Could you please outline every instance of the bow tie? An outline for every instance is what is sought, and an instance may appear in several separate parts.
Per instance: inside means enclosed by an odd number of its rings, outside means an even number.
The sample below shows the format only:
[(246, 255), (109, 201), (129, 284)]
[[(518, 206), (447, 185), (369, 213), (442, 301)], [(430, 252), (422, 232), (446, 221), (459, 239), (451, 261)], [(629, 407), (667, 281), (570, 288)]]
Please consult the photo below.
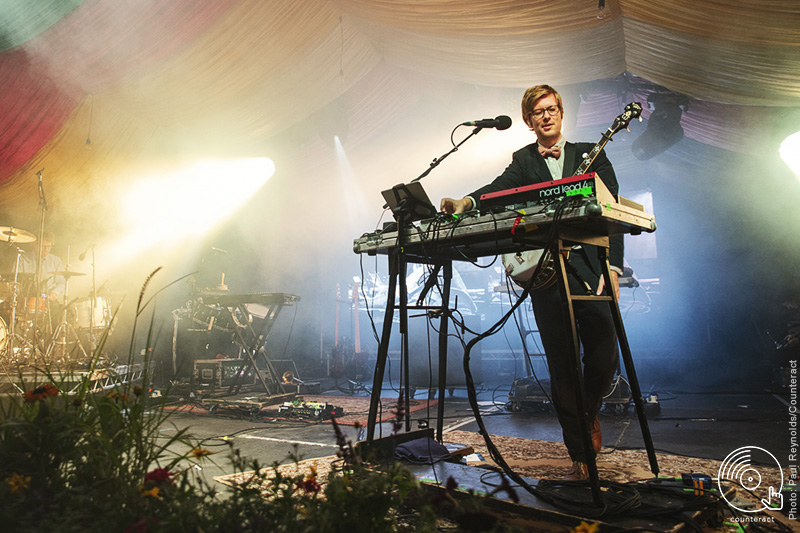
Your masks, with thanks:
[(539, 154), (540, 153), (544, 159), (545, 158), (552, 157), (559, 160), (561, 153), (561, 147), (557, 146), (553, 146), (552, 148), (547, 148), (540, 145), (538, 147)]

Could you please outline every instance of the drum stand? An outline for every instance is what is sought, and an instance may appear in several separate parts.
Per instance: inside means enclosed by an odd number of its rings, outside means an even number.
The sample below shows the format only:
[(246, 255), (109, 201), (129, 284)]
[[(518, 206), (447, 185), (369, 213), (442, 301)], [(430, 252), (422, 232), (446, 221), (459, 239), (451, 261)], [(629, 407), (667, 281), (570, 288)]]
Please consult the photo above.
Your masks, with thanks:
[[(24, 251), (16, 246), (16, 257), (13, 270), (14, 276), (12, 287), (11, 309), (9, 319), (10, 323), (8, 324), (9, 332), (4, 348), (6, 354), (15, 357), (15, 341), (20, 341), (20, 344), (25, 344), (33, 351), (35, 351), (35, 344), (27, 340), (16, 332), (17, 312), (19, 301), (19, 274), (20, 259)], [(36, 304), (38, 309), (38, 301)]]
[(64, 305), (62, 311), (62, 319), (53, 332), (52, 337), (45, 354), (47, 360), (49, 360), (57, 344), (61, 347), (60, 356), (62, 362), (67, 360), (67, 346), (69, 345), (70, 337), (74, 338), (76, 346), (87, 360), (88, 355), (80, 341), (78, 334), (74, 326), (68, 322), (67, 317), (68, 288), (69, 286), (69, 274), (68, 269), (65, 276), (64, 295)]

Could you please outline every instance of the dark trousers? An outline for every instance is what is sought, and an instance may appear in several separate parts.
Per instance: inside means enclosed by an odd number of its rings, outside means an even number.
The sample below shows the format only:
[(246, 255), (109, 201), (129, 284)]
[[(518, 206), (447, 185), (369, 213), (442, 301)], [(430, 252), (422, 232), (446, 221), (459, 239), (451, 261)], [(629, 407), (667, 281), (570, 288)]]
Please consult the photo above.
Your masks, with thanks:
[[(587, 461), (578, 418), (581, 414), (577, 408), (575, 384), (571, 369), (574, 357), (571, 328), (557, 284), (546, 289), (532, 292), (533, 309), (548, 363), (551, 382), (551, 395), (562, 430), (564, 442), (573, 461)], [(583, 354), (582, 358), (584, 383), (583, 397), (587, 423), (591, 423), (602, 407), (602, 398), (608, 391), (618, 365), (617, 339), (614, 325), (608, 302), (574, 301), (573, 307)], [(582, 278), (596, 291), (599, 278), (586, 262), (582, 252), (572, 252), (570, 260)], [(568, 278), (572, 294), (585, 294), (585, 289), (571, 273)]]

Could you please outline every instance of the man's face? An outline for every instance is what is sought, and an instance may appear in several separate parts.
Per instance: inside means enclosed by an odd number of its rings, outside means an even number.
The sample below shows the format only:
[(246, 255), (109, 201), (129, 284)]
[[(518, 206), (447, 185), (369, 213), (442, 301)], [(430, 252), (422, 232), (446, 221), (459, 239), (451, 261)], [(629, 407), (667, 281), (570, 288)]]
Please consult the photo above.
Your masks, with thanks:
[[(563, 117), (561, 111), (558, 107), (558, 102), (554, 94), (550, 94), (536, 101), (533, 107), (533, 112), (526, 117), (526, 121), (535, 133), (540, 144), (549, 147), (556, 143), (561, 135), (562, 121)], [(554, 108), (557, 109), (552, 115), (545, 110)], [(545, 111), (537, 118), (535, 113)]]
[(42, 258), (47, 257), (49, 254), (54, 243), (45, 241), (42, 244)]

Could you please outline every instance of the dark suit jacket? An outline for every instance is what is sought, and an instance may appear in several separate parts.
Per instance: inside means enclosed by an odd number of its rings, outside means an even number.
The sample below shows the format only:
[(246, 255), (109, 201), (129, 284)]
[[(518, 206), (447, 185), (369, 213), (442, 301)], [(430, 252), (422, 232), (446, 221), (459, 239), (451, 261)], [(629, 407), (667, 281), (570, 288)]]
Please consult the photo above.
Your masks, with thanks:
[[(476, 208), (480, 207), (480, 196), (483, 194), (552, 180), (549, 170), (545, 161), (538, 151), (538, 143), (533, 143), (515, 152), (512, 157), (512, 161), (500, 176), (487, 185), (480, 188), (470, 194), (476, 203)], [(571, 177), (582, 161), (582, 155), (591, 151), (595, 145), (591, 143), (574, 143), (566, 142), (562, 156), (564, 160), (562, 177)], [(613, 167), (603, 149), (589, 168), (589, 172), (596, 172), (612, 194), (617, 197), (619, 187)], [(611, 265), (621, 269), (623, 265), (623, 234), (611, 236), (609, 243), (609, 261)], [(599, 275), (600, 271), (596, 251), (593, 246), (585, 246), (592, 269)]]

